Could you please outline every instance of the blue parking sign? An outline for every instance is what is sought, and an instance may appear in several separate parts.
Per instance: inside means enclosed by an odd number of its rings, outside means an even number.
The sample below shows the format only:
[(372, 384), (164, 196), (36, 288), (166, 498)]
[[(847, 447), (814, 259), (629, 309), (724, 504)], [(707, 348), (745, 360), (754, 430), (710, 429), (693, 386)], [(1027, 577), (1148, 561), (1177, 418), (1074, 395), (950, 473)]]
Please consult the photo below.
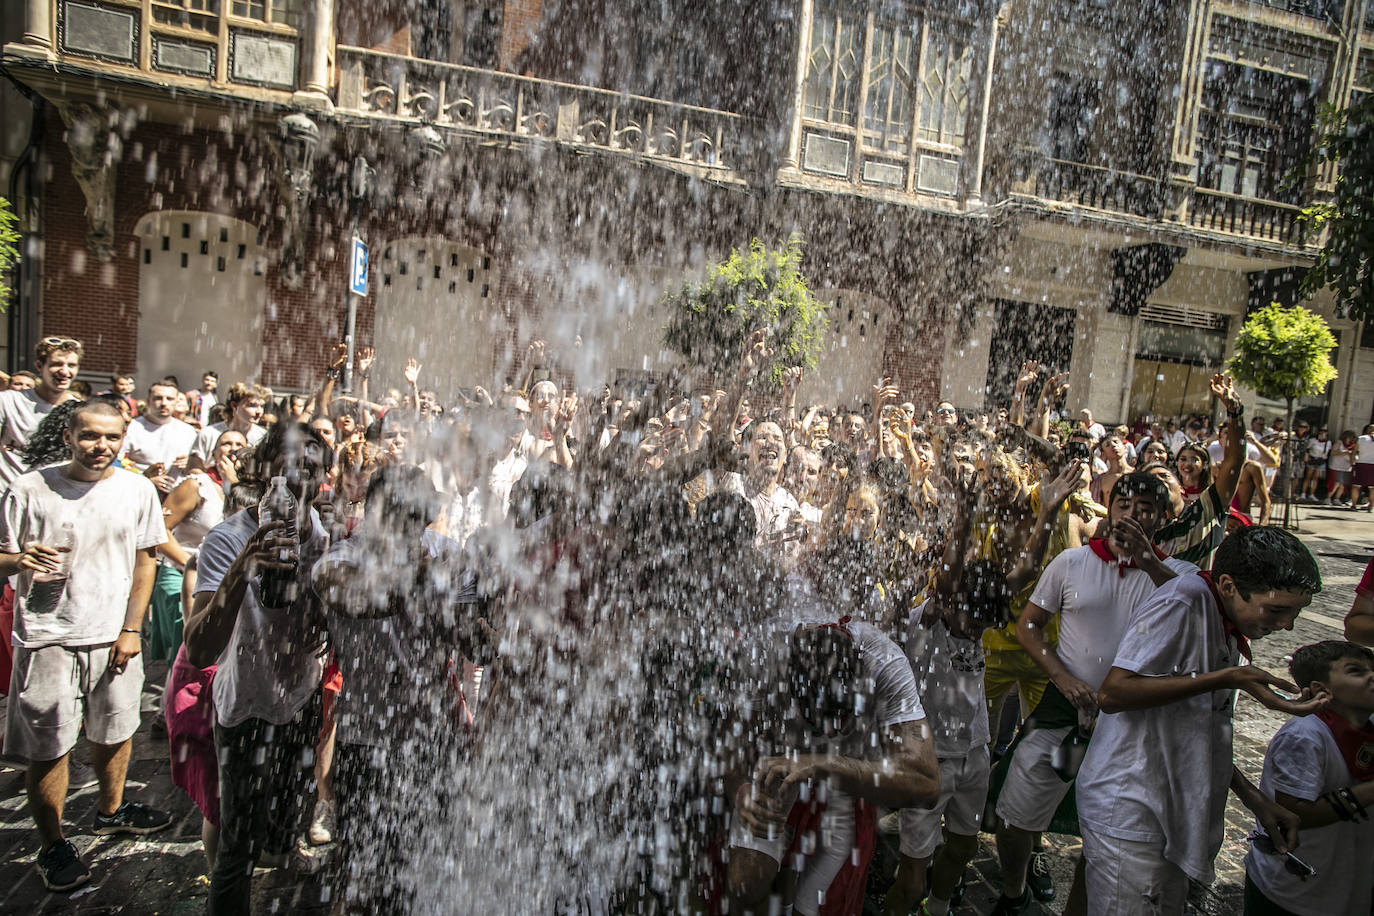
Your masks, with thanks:
[(350, 266), (350, 292), (359, 296), (366, 296), (368, 284), (368, 247), (361, 239), (353, 238)]

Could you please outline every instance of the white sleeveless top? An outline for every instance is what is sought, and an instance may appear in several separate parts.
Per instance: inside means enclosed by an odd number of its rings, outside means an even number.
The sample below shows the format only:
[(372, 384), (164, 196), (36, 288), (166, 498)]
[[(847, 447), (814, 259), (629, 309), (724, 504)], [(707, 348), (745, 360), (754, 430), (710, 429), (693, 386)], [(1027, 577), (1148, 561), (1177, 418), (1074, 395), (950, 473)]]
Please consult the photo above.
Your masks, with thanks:
[(224, 519), (224, 493), (221, 486), (201, 471), (194, 471), (189, 476), (196, 481), (198, 488), (198, 501), (194, 510), (172, 531), (178, 543), (189, 552), (198, 550), (205, 535)]

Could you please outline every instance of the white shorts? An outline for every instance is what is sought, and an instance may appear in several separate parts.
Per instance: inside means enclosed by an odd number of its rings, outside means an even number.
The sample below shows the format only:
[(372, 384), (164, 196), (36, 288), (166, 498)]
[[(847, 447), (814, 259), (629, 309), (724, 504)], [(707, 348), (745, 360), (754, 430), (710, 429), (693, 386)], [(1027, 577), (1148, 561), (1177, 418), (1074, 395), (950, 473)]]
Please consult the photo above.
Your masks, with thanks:
[(1181, 869), (1163, 858), (1163, 840), (1148, 842), (1119, 839), (1097, 833), (1085, 824), (1080, 824), (1086, 871), (1086, 893), (1093, 912), (1108, 913), (1118, 916), (1183, 916), (1190, 880)]
[(111, 644), (73, 648), (53, 646), (31, 649), (15, 646), (4, 745), (6, 754), (21, 756), (31, 761), (50, 761), (62, 757), (75, 746), (84, 720), (86, 737), (95, 744), (116, 745), (132, 737), (140, 724), (140, 699), (144, 678), (141, 653), (130, 660), (120, 675), (107, 670)]
[(1006, 779), (998, 797), (996, 811), (1001, 822), (1024, 831), (1039, 832), (1048, 829), (1057, 808), (1072, 787), (1072, 782), (1066, 782), (1053, 770), (1053, 763), (1063, 741), (1074, 730), (1071, 726), (1051, 729), (1036, 729), (1030, 732), (1016, 745)]
[(736, 820), (731, 826), (730, 847), (757, 851), (771, 858), (782, 868), (789, 868), (797, 872), (798, 878), (794, 899), (794, 911), (797, 916), (816, 916), (835, 877), (850, 858), (856, 842), (855, 802), (853, 798), (820, 782), (819, 791), (827, 806), (821, 816), (820, 830), (812, 837), (804, 837), (793, 859), (784, 863), (783, 859), (794, 838), (793, 832), (789, 827), (773, 838), (756, 837)]
[(908, 808), (900, 812), (900, 852), (903, 856), (920, 859), (931, 856), (942, 840), (942, 821), (951, 834), (977, 837), (985, 807), (990, 775), (990, 760), (987, 746), (970, 749), (967, 758), (940, 758), (939, 763), (941, 792), (938, 800), (932, 809)]

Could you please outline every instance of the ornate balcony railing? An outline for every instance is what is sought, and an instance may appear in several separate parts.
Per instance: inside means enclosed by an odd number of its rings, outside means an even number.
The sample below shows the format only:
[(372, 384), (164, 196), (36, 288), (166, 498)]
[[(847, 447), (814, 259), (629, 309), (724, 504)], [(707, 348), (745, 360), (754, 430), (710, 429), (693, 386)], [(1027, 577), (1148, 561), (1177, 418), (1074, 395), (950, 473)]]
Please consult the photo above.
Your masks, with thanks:
[(1216, 190), (1196, 188), (1187, 210), (1187, 222), (1195, 227), (1290, 245), (1301, 246), (1307, 243), (1307, 226), (1300, 218), (1302, 208), (1296, 205), (1245, 197)]
[(1099, 210), (1124, 213), (1151, 218), (1158, 218), (1162, 212), (1163, 197), (1160, 181), (1149, 177), (1087, 164), (1044, 158), (1037, 161), (1029, 177), (1028, 190), (1039, 198)]
[(693, 167), (724, 171), (734, 167), (746, 121), (735, 114), (582, 86), (414, 58), (341, 45), (336, 49), (340, 75), (336, 107), (343, 112), (413, 121), (512, 139), (547, 140), (647, 157)]

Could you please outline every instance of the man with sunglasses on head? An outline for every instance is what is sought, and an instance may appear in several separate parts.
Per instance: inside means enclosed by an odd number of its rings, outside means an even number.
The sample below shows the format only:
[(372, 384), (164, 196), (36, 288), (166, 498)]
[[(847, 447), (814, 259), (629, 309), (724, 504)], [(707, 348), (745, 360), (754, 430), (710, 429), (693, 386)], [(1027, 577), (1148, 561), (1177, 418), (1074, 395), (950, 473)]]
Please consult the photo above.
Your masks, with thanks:
[(39, 383), (31, 389), (0, 392), (0, 491), (6, 490), (25, 469), (21, 451), (41, 421), (53, 408), (74, 396), (69, 389), (77, 375), (83, 353), (82, 342), (71, 338), (47, 337), (39, 341), (35, 349), (34, 363), (38, 370)]

